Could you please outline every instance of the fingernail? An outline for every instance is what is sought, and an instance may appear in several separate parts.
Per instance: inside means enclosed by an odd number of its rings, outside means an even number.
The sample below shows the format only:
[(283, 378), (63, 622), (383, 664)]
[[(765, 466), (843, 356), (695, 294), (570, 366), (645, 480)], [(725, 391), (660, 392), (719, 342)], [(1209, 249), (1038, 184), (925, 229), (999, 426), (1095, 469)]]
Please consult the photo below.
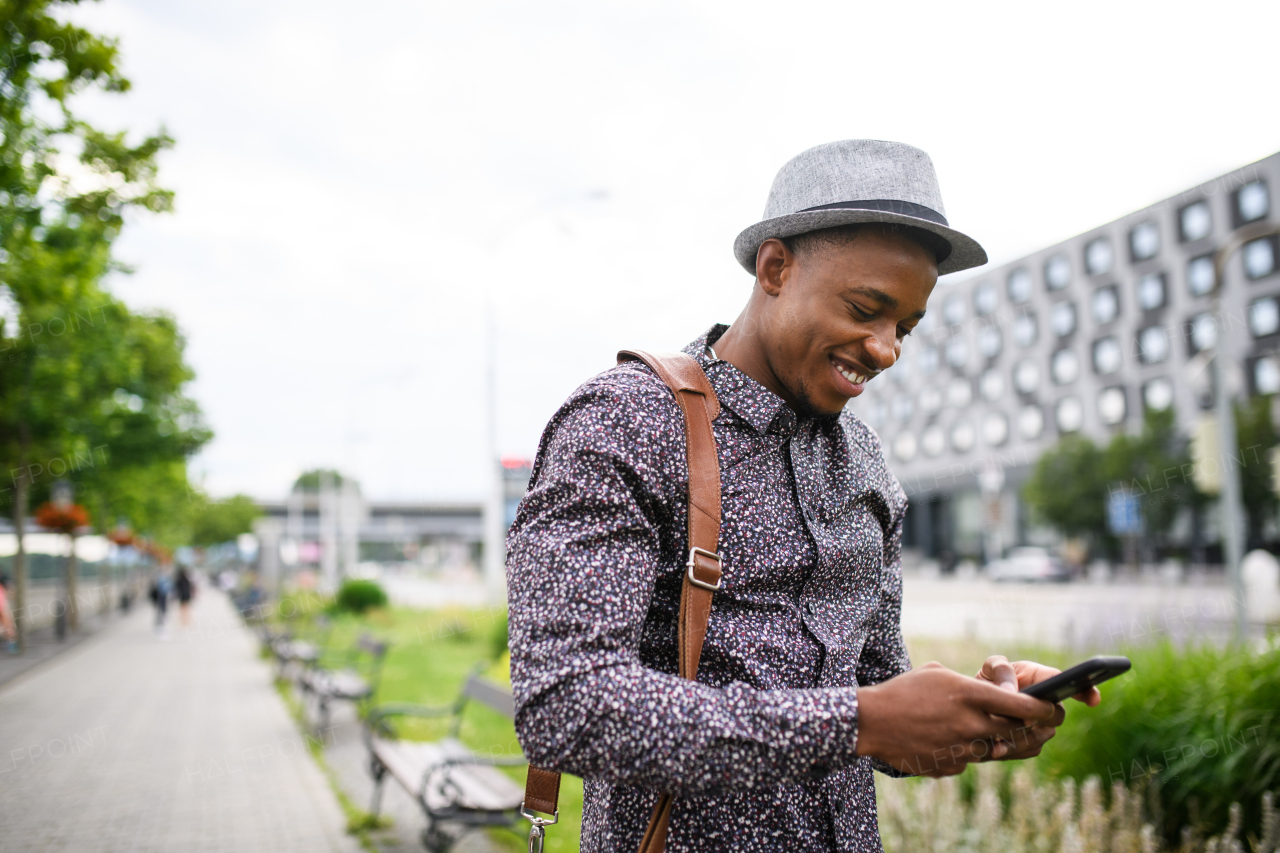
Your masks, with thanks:
[(1000, 758), (1007, 754), (1008, 750), (1008, 746), (1002, 742), (996, 742), (993, 747), (992, 753), (995, 758)]

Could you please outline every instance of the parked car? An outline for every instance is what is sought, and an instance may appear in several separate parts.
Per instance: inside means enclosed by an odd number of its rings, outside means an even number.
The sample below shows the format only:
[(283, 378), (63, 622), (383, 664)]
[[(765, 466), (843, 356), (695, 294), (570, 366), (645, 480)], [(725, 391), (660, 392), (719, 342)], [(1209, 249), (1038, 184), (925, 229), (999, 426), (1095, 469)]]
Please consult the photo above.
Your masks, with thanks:
[(990, 562), (986, 568), (988, 578), (994, 581), (1063, 582), (1070, 580), (1070, 572), (1062, 562), (1054, 557), (1045, 548), (1025, 546), (1011, 549), (1004, 558)]

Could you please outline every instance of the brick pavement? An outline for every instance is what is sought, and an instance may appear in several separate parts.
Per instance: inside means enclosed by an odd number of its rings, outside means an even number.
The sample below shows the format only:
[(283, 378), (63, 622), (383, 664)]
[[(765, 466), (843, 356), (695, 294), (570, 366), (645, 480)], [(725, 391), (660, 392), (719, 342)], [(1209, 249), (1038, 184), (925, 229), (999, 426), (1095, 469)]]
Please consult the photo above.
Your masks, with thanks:
[(233, 851), (240, 853), (356, 853), (358, 846), (345, 832), (341, 809), (273, 687), (270, 666), (258, 657), (256, 643), (222, 593), (204, 589), (195, 601), (192, 627), (181, 630), (173, 613), (168, 641), (154, 635), (151, 608), (143, 607), (70, 650), (0, 688), (0, 849), (10, 853), (123, 853)]

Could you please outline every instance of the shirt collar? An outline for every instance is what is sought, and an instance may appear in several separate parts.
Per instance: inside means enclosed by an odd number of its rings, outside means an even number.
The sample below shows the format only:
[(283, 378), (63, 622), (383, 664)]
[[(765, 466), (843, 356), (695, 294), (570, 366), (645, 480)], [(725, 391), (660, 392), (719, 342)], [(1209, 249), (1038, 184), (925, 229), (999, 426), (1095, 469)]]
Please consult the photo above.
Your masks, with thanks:
[(716, 324), (685, 347), (683, 351), (696, 359), (706, 373), (722, 405), (741, 417), (760, 433), (771, 432), (784, 435), (794, 435), (798, 426), (797, 416), (780, 397), (729, 363), (714, 356), (708, 351), (728, 328), (726, 324)]

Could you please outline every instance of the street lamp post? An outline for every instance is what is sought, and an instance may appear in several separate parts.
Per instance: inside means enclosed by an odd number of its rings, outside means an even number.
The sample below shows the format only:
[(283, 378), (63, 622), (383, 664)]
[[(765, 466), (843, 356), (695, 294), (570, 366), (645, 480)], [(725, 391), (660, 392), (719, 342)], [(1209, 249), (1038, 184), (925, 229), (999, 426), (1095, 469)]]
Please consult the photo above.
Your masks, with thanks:
[(1219, 436), (1222, 482), (1222, 500), (1224, 556), (1235, 602), (1235, 637), (1237, 642), (1244, 642), (1248, 630), (1242, 571), (1243, 533), (1243, 505), (1239, 470), (1231, 461), (1236, 455), (1236, 428), (1233, 407), (1233, 395), (1228, 385), (1228, 369), (1226, 365), (1226, 320), (1222, 305), (1222, 293), (1227, 263), (1232, 255), (1248, 242), (1264, 237), (1280, 234), (1280, 226), (1273, 223), (1258, 223), (1238, 228), (1214, 254), (1214, 272), (1213, 310), (1217, 331), (1217, 338), (1212, 366), (1215, 391), (1215, 412)]

